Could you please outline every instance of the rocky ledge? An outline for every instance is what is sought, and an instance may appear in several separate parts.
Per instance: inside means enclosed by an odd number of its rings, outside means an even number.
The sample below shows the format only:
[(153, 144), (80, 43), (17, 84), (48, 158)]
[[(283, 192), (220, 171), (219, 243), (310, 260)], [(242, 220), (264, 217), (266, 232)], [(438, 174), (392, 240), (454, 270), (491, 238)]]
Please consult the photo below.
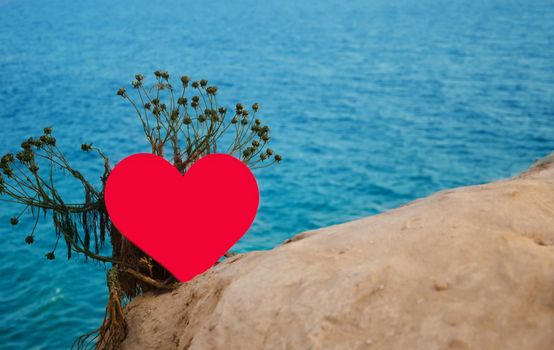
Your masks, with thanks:
[(552, 155), (518, 177), (488, 184), (443, 191), (386, 213), (343, 224), (303, 233), (270, 251), (252, 252), (232, 257), (170, 293), (158, 295), (147, 294), (134, 300), (126, 309), (128, 333), (122, 349), (477, 349), (552, 349), (554, 343), (554, 159)]

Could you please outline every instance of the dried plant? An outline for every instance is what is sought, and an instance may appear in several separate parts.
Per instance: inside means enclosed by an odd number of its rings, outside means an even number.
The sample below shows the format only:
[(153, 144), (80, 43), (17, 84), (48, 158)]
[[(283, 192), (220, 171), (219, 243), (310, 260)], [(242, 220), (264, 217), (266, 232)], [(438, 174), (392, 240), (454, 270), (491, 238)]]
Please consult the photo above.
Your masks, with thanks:
[[(32, 232), (25, 237), (25, 243), (33, 244), (40, 214), (51, 216), (55, 231), (55, 237), (52, 250), (45, 254), (47, 259), (54, 260), (60, 238), (65, 243), (68, 259), (75, 253), (84, 255), (86, 259), (108, 264), (107, 280), (109, 298), (103, 323), (100, 328), (77, 339), (73, 346), (77, 348), (116, 349), (125, 337), (126, 329), (123, 313), (123, 306), (134, 297), (148, 291), (160, 291), (174, 288), (177, 281), (168, 271), (122, 236), (111, 222), (104, 203), (104, 187), (111, 169), (108, 157), (99, 149), (91, 144), (81, 144), (82, 151), (96, 154), (104, 164), (100, 185), (96, 187), (71, 165), (57, 144), (51, 127), (46, 127), (41, 136), (23, 141), (20, 152), (5, 154), (0, 161), (0, 199), (22, 206), (19, 213), (9, 221), (16, 226), (23, 215), (28, 214), (34, 221)], [(257, 103), (253, 104), (250, 111), (241, 104), (237, 104), (232, 113), (217, 103), (217, 86), (208, 86), (208, 80), (190, 82), (189, 76), (180, 77), (179, 92), (171, 85), (169, 72), (155, 71), (156, 82), (150, 87), (146, 87), (143, 75), (137, 74), (132, 84), (135, 93), (130, 94), (122, 87), (116, 93), (132, 105), (139, 119), (152, 153), (169, 159), (183, 175), (195, 161), (210, 153), (223, 152), (236, 156), (253, 169), (265, 167), (281, 161), (281, 157), (268, 147), (270, 139), (269, 128), (257, 118), (259, 107)], [(83, 200), (79, 203), (68, 203), (57, 186), (60, 173), (69, 174), (74, 183), (82, 188)], [(110, 244), (111, 255), (100, 254), (107, 238)]]

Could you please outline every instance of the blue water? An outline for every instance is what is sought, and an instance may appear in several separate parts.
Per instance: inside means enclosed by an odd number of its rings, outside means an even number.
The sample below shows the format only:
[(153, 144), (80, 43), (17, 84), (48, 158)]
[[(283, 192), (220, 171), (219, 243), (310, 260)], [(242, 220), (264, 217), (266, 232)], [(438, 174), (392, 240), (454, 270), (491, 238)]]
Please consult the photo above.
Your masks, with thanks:
[[(0, 152), (15, 151), (23, 138), (40, 134), (43, 126), (54, 125), (58, 141), (76, 166), (95, 179), (102, 166), (78, 150), (81, 142), (92, 142), (106, 151), (114, 162), (129, 154), (146, 150), (140, 127), (130, 107), (114, 94), (139, 71), (148, 75), (158, 68), (209, 80), (220, 87), (219, 94), (225, 104), (261, 102), (263, 119), (272, 126), (273, 146), (285, 159), (281, 165), (256, 172), (262, 192), (261, 209), (252, 228), (234, 250), (270, 249), (295, 233), (374, 214), (445, 188), (481, 183), (515, 174), (554, 149), (554, 3), (548, 0), (488, 1), (425, 0), (415, 1), (380, 0), (350, 1), (211, 1), (207, 2), (73, 1), (0, 0)], [(65, 349), (75, 337), (100, 325), (106, 300), (105, 267), (77, 259), (67, 262), (61, 249), (55, 261), (46, 261), (43, 254), (53, 246), (53, 232), (48, 223), (41, 224), (34, 246), (22, 243), (31, 226), (31, 221), (12, 228), (7, 221), (17, 210), (9, 205), (0, 205), (0, 317), (0, 349)]]

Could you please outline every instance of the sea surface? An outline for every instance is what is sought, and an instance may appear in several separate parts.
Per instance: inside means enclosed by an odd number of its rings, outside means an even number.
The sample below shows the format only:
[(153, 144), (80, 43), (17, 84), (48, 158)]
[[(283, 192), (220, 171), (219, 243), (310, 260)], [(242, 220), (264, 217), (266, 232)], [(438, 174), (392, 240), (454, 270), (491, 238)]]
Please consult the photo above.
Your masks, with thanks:
[[(166, 69), (176, 77), (185, 74), (218, 85), (220, 101), (230, 108), (237, 102), (262, 104), (261, 118), (272, 127), (272, 146), (284, 159), (280, 165), (256, 171), (261, 191), (261, 207), (253, 227), (233, 249), (240, 252), (272, 248), (297, 233), (378, 213), (442, 189), (482, 183), (516, 174), (554, 149), (554, 2), (550, 0), (462, 1), (457, 0), (245, 1), (70, 1), (0, 0), (0, 153), (17, 150), (22, 139), (41, 134), (43, 126), (53, 126), (58, 142), (71, 162), (91, 179), (99, 178), (102, 165), (93, 156), (79, 151), (80, 143), (91, 142), (105, 151), (114, 163), (130, 154), (148, 150), (133, 109), (116, 95), (117, 88), (128, 85), (136, 73), (144, 73), (152, 82), (155, 69)], [(62, 246), (55, 261), (47, 261), (43, 255), (54, 245), (54, 233), (47, 219), (39, 225), (35, 245), (27, 246), (23, 240), (33, 225), (29, 218), (13, 228), (8, 220), (21, 209), (2, 203), (0, 213), (0, 349), (68, 349), (75, 337), (99, 326), (106, 302), (105, 267), (76, 258), (67, 262)]]

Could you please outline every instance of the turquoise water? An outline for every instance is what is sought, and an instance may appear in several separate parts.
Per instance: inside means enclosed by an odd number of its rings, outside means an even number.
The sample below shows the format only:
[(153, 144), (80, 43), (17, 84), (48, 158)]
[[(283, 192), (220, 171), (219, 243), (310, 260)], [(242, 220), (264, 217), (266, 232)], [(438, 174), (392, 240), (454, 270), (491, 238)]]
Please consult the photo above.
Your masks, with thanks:
[[(130, 107), (114, 95), (118, 87), (140, 72), (151, 74), (156, 68), (207, 79), (220, 87), (220, 96), (226, 104), (261, 102), (263, 119), (272, 126), (273, 146), (286, 159), (280, 166), (256, 172), (262, 192), (262, 205), (254, 225), (234, 250), (270, 249), (295, 233), (374, 214), (445, 188), (481, 183), (515, 174), (554, 149), (554, 3), (550, 1), (438, 1), (267, 1), (154, 2), (120, 1), (0, 1), (0, 152), (13, 151), (25, 137), (40, 134), (43, 126), (54, 125), (59, 142), (71, 160), (88, 175), (97, 177), (102, 166), (78, 150), (81, 142), (91, 142), (105, 150), (115, 162), (126, 155), (146, 150), (139, 126)], [(106, 298), (103, 267), (76, 259), (48, 261), (43, 258), (54, 242), (49, 224), (42, 224), (32, 247), (22, 242), (32, 223), (25, 222), (13, 229), (8, 220), (17, 210), (0, 204), (0, 235), (0, 349), (65, 349), (75, 337), (100, 325)]]

